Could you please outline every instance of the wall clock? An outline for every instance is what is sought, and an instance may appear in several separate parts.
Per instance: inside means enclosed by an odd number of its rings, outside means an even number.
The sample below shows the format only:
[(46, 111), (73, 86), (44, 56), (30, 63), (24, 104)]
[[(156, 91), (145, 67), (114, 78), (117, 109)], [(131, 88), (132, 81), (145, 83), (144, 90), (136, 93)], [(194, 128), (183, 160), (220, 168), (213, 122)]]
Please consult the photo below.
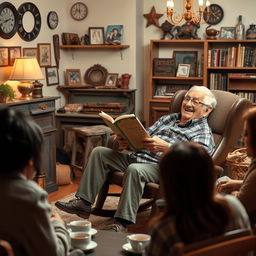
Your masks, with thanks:
[[(20, 15), (18, 29), (17, 31), (19, 35), (23, 40), (27, 41), (31, 41), (35, 39), (39, 34), (41, 27), (41, 16), (39, 11), (36, 5), (30, 2), (26, 2), (22, 4), (21, 4), (19, 8), (18, 9), (19, 17)], [(34, 21), (34, 25), (31, 31), (26, 31), (26, 28), (25, 30), (23, 22), (24, 15), (28, 12), (29, 12), (32, 14)]]
[(88, 9), (86, 5), (84, 3), (80, 2), (75, 2), (77, 3), (73, 4), (70, 10), (70, 11), (72, 18), (78, 21), (80, 21), (86, 18), (88, 14)]
[(221, 6), (217, 4), (212, 4), (208, 7), (210, 10), (210, 15), (208, 18), (206, 11), (207, 13), (207, 6), (204, 11), (203, 17), (206, 22), (207, 23), (211, 25), (215, 25), (221, 22), (224, 16), (224, 12)]
[(50, 11), (48, 14), (47, 19), (47, 23), (50, 29), (55, 29), (58, 25), (58, 16), (56, 12), (54, 11)]
[(18, 13), (16, 9), (11, 3), (7, 2), (2, 2), (4, 3), (0, 4), (0, 36), (5, 39), (9, 39), (14, 36), (17, 30), (18, 26)]

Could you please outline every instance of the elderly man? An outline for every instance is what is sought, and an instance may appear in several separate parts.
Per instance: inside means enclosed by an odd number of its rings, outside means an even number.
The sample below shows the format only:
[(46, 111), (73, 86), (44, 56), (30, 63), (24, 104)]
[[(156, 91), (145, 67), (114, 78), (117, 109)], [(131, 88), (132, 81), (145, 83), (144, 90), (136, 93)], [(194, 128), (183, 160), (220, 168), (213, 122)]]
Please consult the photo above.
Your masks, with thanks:
[[(72, 213), (84, 218), (88, 218), (91, 210), (91, 206), (94, 202), (95, 198), (105, 181), (109, 173), (117, 170), (125, 173), (123, 183), (123, 189), (115, 216), (115, 222), (108, 227), (109, 231), (124, 232), (128, 224), (135, 223), (140, 200), (146, 183), (150, 182), (159, 183), (158, 170), (158, 161), (162, 153), (169, 149), (172, 144), (187, 141), (193, 141), (202, 145), (211, 155), (215, 147), (211, 130), (208, 125), (207, 120), (208, 115), (215, 107), (217, 103), (215, 98), (211, 91), (205, 87), (199, 86), (193, 86), (186, 94), (182, 103), (180, 114), (176, 113), (167, 115), (162, 117), (153, 125), (147, 129), (151, 137), (143, 140), (145, 150), (134, 152), (130, 155), (104, 147), (97, 147), (92, 152), (87, 166), (83, 174), (80, 185), (76, 194), (77, 199), (72, 200), (66, 203), (61, 201), (56, 202), (56, 206), (60, 209), (69, 213)], [(127, 141), (118, 136), (119, 150), (125, 149), (128, 145)]]

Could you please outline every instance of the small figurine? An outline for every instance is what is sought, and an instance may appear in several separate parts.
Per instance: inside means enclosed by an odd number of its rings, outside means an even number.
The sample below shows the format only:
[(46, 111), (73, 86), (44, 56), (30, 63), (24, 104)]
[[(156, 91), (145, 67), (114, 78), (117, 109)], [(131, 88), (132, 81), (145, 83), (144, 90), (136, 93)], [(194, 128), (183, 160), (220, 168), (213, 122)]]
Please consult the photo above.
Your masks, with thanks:
[(161, 40), (164, 40), (167, 35), (169, 35), (170, 39), (173, 39), (174, 37), (173, 33), (173, 29), (175, 26), (166, 20), (165, 21), (165, 22), (161, 24), (161, 28), (163, 32), (163, 36), (162, 36)]
[(192, 22), (190, 23), (186, 23), (181, 26), (176, 26), (174, 29), (174, 31), (177, 30), (177, 32), (175, 36), (175, 39), (200, 39), (197, 34), (197, 31), (199, 27), (200, 29), (200, 24), (196, 24)]

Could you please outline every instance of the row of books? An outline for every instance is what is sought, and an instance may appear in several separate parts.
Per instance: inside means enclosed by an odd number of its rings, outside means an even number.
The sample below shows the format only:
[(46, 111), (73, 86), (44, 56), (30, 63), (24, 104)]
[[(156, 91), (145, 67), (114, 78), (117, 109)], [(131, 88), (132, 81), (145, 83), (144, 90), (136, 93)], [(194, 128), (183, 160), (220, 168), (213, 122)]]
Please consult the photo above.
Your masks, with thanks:
[(209, 88), (215, 90), (222, 90), (226, 91), (227, 89), (227, 74), (219, 73), (210, 73), (210, 81)]
[(240, 43), (237, 47), (233, 46), (234, 47), (224, 48), (217, 48), (209, 49), (208, 52), (208, 67), (255, 67), (256, 65), (256, 47), (252, 47), (242, 46)]
[(177, 84), (179, 85), (169, 85), (171, 84), (166, 85), (158, 84), (155, 88), (155, 92), (154, 97), (166, 98), (170, 98), (171, 97), (179, 90), (186, 90), (190, 89), (191, 85)]
[(249, 78), (254, 79), (256, 78), (256, 73), (229, 73), (229, 78), (233, 79), (236, 78), (244, 78), (251, 79)]
[(256, 102), (256, 93), (252, 92), (234, 92), (234, 93), (243, 98), (245, 98), (254, 102)]

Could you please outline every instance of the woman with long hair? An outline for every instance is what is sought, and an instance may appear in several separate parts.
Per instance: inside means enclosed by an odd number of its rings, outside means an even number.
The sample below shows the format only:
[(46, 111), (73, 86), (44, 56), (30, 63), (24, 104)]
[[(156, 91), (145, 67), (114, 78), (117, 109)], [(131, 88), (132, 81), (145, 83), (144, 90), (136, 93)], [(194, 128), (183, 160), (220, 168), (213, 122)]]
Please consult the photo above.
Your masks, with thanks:
[(175, 244), (179, 242), (187, 244), (206, 239), (219, 235), (231, 230), (241, 228), (250, 228), (248, 217), (241, 203), (234, 197), (229, 195), (225, 196), (215, 194), (215, 184), (216, 176), (214, 170), (214, 165), (212, 159), (205, 149), (198, 144), (190, 142), (177, 144), (171, 147), (170, 151), (165, 154), (160, 162), (160, 170), (161, 184), (165, 201), (164, 211), (152, 220), (151, 225), (152, 231), (151, 233), (152, 237), (150, 245), (148, 249), (148, 255), (157, 256), (172, 255)]

